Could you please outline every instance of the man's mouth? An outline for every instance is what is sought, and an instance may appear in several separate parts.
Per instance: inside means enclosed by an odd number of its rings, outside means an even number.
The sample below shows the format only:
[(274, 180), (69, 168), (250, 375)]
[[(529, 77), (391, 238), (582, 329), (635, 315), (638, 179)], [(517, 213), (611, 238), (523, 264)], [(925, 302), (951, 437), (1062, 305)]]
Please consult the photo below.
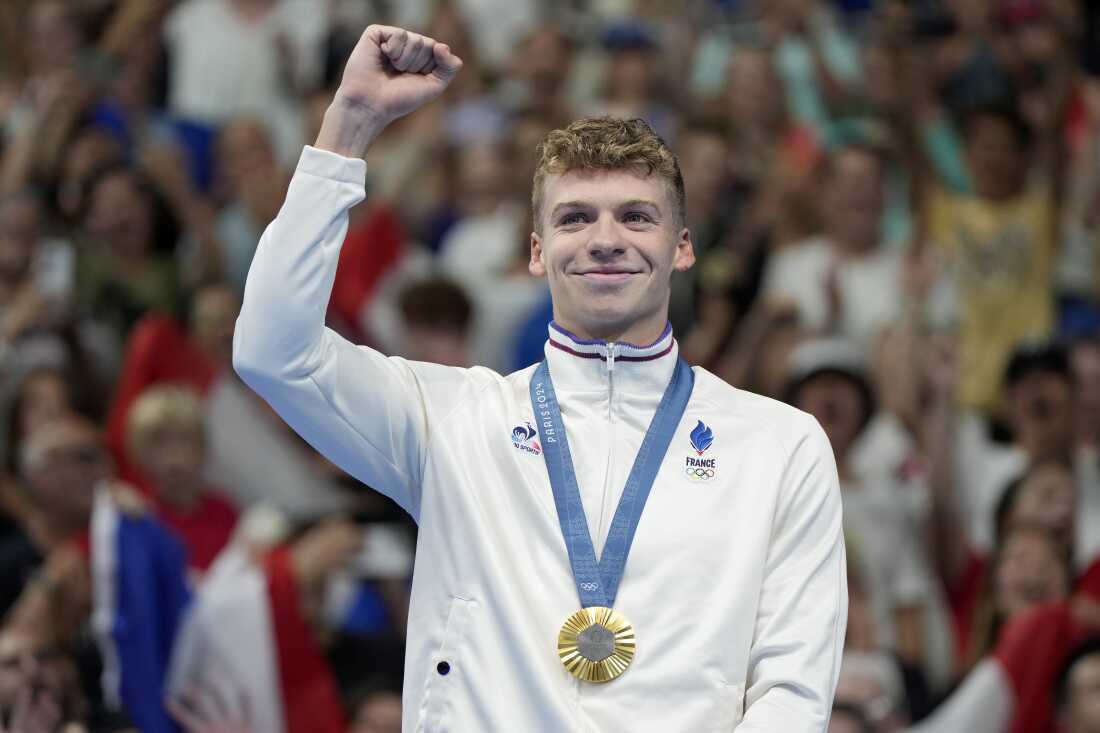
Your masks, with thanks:
[(604, 269), (600, 269), (590, 270), (579, 273), (581, 277), (591, 282), (605, 284), (615, 284), (624, 282), (628, 280), (639, 273), (636, 271), (620, 269)]

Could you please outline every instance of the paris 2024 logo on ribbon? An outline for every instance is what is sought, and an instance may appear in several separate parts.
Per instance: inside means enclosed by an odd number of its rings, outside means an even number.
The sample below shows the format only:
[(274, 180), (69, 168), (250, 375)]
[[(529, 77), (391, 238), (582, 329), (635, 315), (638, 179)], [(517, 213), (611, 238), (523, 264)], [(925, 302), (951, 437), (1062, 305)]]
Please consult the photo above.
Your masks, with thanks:
[(713, 457), (703, 457), (713, 443), (714, 439), (713, 431), (701, 421), (697, 421), (697, 425), (691, 432), (689, 437), (691, 445), (695, 452), (694, 456), (689, 455), (685, 459), (684, 473), (691, 481), (709, 481), (715, 478), (717, 469), (717, 459)]

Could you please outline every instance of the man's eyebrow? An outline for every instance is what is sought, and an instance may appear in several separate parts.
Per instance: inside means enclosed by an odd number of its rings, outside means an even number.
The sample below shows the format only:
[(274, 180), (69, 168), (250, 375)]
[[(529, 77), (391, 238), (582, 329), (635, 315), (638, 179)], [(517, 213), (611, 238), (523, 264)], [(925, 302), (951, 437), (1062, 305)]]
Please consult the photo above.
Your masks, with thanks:
[(660, 205), (654, 201), (642, 199), (634, 199), (620, 204), (618, 208), (645, 207), (651, 208), (659, 212), (661, 209)]
[(558, 203), (551, 212), (551, 217), (556, 216), (559, 212), (563, 210), (583, 208), (591, 208), (592, 204), (587, 202), (576, 200)]
[[(551, 217), (557, 216), (560, 211), (587, 208), (593, 208), (593, 203), (577, 200), (573, 200), (559, 203), (554, 207), (551, 213)], [(643, 199), (632, 199), (616, 205), (616, 209), (624, 209), (634, 207), (647, 207), (659, 212), (662, 210), (659, 204), (651, 200)]]

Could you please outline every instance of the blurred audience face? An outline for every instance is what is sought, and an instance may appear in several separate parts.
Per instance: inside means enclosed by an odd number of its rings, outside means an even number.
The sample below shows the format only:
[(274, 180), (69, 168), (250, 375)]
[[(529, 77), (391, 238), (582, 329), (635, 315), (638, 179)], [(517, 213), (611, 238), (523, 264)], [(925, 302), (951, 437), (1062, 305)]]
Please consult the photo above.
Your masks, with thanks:
[(1006, 120), (996, 116), (978, 116), (968, 123), (966, 133), (966, 157), (976, 192), (980, 198), (995, 200), (1008, 198), (1019, 193), (1024, 183), (1025, 165), (1025, 156), (1011, 124)]
[(368, 696), (354, 713), (354, 719), (349, 733), (401, 733), (401, 699), (399, 695), (393, 692), (379, 692)]
[(18, 194), (0, 202), (0, 302), (6, 300), (25, 279), (29, 272), (34, 249), (39, 237), (41, 218), (41, 208), (35, 198), (28, 194)]
[(148, 193), (141, 188), (135, 176), (130, 172), (120, 169), (108, 174), (96, 181), (88, 194), (91, 198), (85, 221), (88, 231), (95, 237), (108, 245), (114, 254), (123, 259), (140, 259), (150, 250), (154, 224), (153, 203)]
[(827, 229), (835, 244), (843, 250), (858, 253), (878, 246), (884, 198), (883, 189), (883, 174), (881, 161), (871, 152), (864, 149), (849, 147), (840, 150), (834, 154), (824, 178), (820, 198), (822, 205), (822, 217)]
[(1067, 698), (1060, 719), (1062, 733), (1100, 733), (1100, 654), (1090, 654), (1079, 659), (1070, 670), (1066, 687)]
[(750, 386), (751, 390), (759, 394), (778, 399), (782, 394), (786, 385), (789, 359), (791, 352), (806, 338), (798, 323), (798, 316), (794, 306), (785, 304), (771, 307), (764, 335), (755, 355)]
[(772, 65), (770, 56), (762, 50), (742, 49), (734, 52), (731, 58), (728, 72), (727, 97), (731, 119), (736, 129), (757, 132), (771, 131), (783, 119), (783, 87)]
[(727, 177), (729, 156), (726, 141), (718, 132), (704, 128), (695, 127), (686, 129), (680, 139), (678, 157), (685, 186), (689, 226), (698, 226), (704, 222), (692, 219), (696, 217), (705, 218), (711, 216), (724, 203), (721, 197)]
[(649, 97), (654, 85), (653, 54), (648, 48), (631, 48), (617, 51), (613, 55), (610, 62), (608, 80), (608, 98), (617, 101), (632, 101), (643, 100)]
[(1080, 443), (1089, 444), (1100, 449), (1100, 341), (1075, 343), (1070, 353), (1070, 360), (1075, 386), (1075, 420), (1077, 439)]
[(465, 334), (454, 329), (427, 325), (409, 324), (404, 328), (407, 358), (411, 360), (439, 364), (447, 366), (466, 367), (471, 365), (468, 340)]
[(516, 74), (529, 85), (531, 103), (550, 112), (562, 93), (571, 66), (572, 50), (569, 42), (565, 35), (551, 25), (543, 24), (530, 35), (525, 42), (517, 47)]
[(70, 66), (75, 62), (77, 53), (82, 45), (81, 33), (70, 3), (59, 0), (38, 0), (29, 6), (27, 47), (32, 74), (41, 74)]
[(61, 159), (57, 196), (57, 207), (69, 220), (74, 220), (78, 217), (84, 194), (84, 189), (94, 171), (122, 160), (122, 150), (117, 140), (101, 127), (89, 126), (78, 132), (69, 145)]
[(85, 705), (79, 686), (77, 671), (71, 659), (55, 646), (24, 633), (9, 628), (0, 631), (0, 727), (7, 731), (14, 712), (18, 711), (44, 726), (35, 731), (59, 731), (65, 723), (82, 719)]
[(465, 214), (475, 216), (491, 214), (506, 200), (509, 189), (509, 171), (501, 146), (490, 143), (480, 143), (463, 147), (459, 154), (458, 184), (459, 190), (459, 205)]
[(187, 426), (167, 422), (145, 432), (143, 446), (137, 459), (143, 471), (150, 479), (158, 496), (169, 504), (179, 508), (191, 508), (200, 497), (202, 486), (201, 472), (204, 458), (203, 434), (197, 426)]
[[(540, 233), (532, 234), (531, 274), (548, 277), (553, 298), (555, 320), (583, 337), (656, 339), (659, 333), (649, 333), (649, 324), (663, 323), (667, 317), (672, 270), (686, 271), (695, 261), (689, 231), (681, 228), (669, 183), (657, 175), (641, 175), (629, 170), (599, 171), (580, 170), (548, 175), (544, 183)], [(637, 325), (648, 333), (631, 334), (631, 329)]]
[(1074, 395), (1070, 383), (1063, 375), (1052, 372), (1034, 372), (1023, 377), (1008, 389), (1008, 418), (1017, 443), (1027, 452), (1033, 462), (1064, 459), (1070, 457), (1073, 438), (1073, 405)]
[(831, 373), (825, 373), (810, 378), (798, 390), (795, 406), (815, 417), (821, 425), (830, 441), (839, 463), (847, 453), (861, 429), (863, 414), (863, 403), (861, 393), (849, 377)]
[(885, 45), (872, 45), (864, 52), (865, 78), (865, 92), (868, 100), (875, 109), (885, 111), (893, 110), (900, 101), (904, 87), (900, 79), (900, 71), (892, 49)]
[(25, 438), (23, 467), (32, 501), (53, 523), (76, 531), (86, 525), (90, 515), (96, 482), (110, 477), (111, 463), (98, 429), (84, 418), (69, 414), (47, 422)]
[(994, 589), (996, 610), (1006, 618), (1012, 618), (1041, 604), (1063, 599), (1068, 595), (1070, 579), (1059, 543), (1044, 530), (1031, 527), (1016, 527), (1007, 533), (999, 550), (994, 573)]
[(232, 345), (235, 322), (241, 307), (240, 298), (235, 289), (225, 284), (213, 284), (202, 287), (194, 296), (190, 313), (190, 334), (204, 354), (215, 364), (227, 365), (231, 363), (232, 355)]
[(266, 127), (258, 121), (250, 118), (244, 118), (232, 122), (223, 129), (218, 140), (218, 163), (229, 184), (234, 191), (239, 192), (256, 176), (270, 176), (277, 168), (276, 156)]
[(70, 412), (73, 406), (70, 401), (69, 388), (61, 374), (55, 371), (45, 369), (30, 373), (22, 384), (19, 397), (19, 412), (15, 428), (18, 436), (28, 436), (44, 425)]
[(1031, 469), (1019, 488), (1012, 511), (1011, 522), (1039, 526), (1049, 531), (1054, 538), (1067, 549), (1073, 540), (1076, 498), (1075, 480), (1072, 472), (1061, 463), (1046, 462)]

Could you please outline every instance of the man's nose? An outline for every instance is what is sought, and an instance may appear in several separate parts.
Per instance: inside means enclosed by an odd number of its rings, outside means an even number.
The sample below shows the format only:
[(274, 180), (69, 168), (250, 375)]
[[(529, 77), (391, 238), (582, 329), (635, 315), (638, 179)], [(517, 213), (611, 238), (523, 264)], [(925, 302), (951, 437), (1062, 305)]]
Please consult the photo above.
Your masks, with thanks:
[(588, 250), (591, 257), (598, 259), (613, 258), (622, 255), (626, 249), (613, 216), (604, 214), (600, 216), (591, 230), (591, 236), (588, 243)]

